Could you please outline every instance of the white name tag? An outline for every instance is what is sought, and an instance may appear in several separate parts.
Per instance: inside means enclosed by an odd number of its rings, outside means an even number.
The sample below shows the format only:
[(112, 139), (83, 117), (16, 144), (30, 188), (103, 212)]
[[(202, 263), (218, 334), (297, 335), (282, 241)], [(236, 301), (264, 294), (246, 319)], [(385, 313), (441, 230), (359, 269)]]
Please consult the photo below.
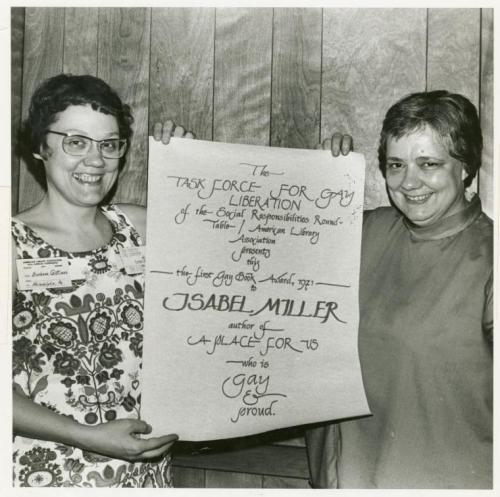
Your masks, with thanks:
[(71, 287), (71, 280), (69, 264), (67, 258), (58, 257), (60, 258), (17, 259), (16, 264), (18, 272), (18, 282), (20, 290), (30, 290), (46, 288)]
[(125, 247), (120, 250), (120, 256), (126, 273), (130, 275), (143, 273), (145, 270), (145, 246), (138, 246), (136, 247)]

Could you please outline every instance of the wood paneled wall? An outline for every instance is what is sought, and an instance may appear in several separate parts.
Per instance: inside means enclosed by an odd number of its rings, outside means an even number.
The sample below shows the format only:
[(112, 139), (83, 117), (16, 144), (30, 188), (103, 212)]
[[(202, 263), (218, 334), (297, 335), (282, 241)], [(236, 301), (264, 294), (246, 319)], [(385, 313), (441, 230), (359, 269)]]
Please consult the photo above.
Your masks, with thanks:
[[(466, 94), (480, 109), (485, 145), (483, 165), (478, 187), (486, 212), (493, 213), (493, 9), (443, 9), (195, 8), (13, 8), (12, 13), (12, 130), (15, 135), (35, 87), (47, 77), (63, 72), (97, 75), (107, 81), (132, 107), (135, 118), (133, 143), (115, 195), (115, 201), (147, 204), (147, 137), (154, 122), (169, 118), (193, 131), (199, 139), (310, 149), (337, 130), (354, 136), (355, 149), (365, 154), (367, 161), (365, 204), (368, 209), (388, 202), (376, 158), (377, 142), (383, 116), (391, 103), (411, 92), (442, 88)], [(279, 468), (283, 455), (270, 457), (265, 472), (234, 470), (234, 456), (206, 463), (180, 459), (175, 469), (177, 486), (206, 487), (307, 487), (305, 452), (282, 446), (280, 454), (303, 454), (295, 466), (286, 458), (287, 472)], [(14, 214), (38, 202), (44, 192), (31, 171), (12, 153), (12, 210)], [(300, 468), (290, 476), (290, 466)], [(250, 464), (243, 454), (243, 466)]]
[[(146, 205), (147, 163), (147, 136), (154, 122), (169, 118), (193, 131), (199, 139), (288, 147), (311, 148), (334, 131), (348, 132), (354, 136), (356, 150), (364, 153), (368, 162), (365, 201), (367, 209), (388, 202), (376, 159), (377, 142), (382, 119), (390, 104), (410, 92), (441, 88), (464, 93), (480, 108), (485, 139), (485, 152), (479, 190), (487, 211), (493, 213), (493, 9), (416, 9), (224, 8), (13, 8), (12, 13), (12, 104), (13, 130), (18, 127), (35, 87), (45, 78), (63, 72), (95, 74), (110, 83), (133, 108), (135, 119), (133, 143), (115, 195), (117, 201)], [(32, 173), (13, 156), (13, 213), (29, 207), (41, 198), (42, 190)]]

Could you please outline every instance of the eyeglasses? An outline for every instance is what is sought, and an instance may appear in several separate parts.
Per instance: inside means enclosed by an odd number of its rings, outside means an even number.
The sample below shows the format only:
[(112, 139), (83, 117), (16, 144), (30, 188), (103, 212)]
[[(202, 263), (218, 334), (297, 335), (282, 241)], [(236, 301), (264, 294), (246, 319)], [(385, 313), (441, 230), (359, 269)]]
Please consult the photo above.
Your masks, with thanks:
[(87, 154), (91, 148), (93, 142), (97, 143), (97, 148), (103, 157), (113, 159), (117, 159), (123, 157), (127, 149), (127, 140), (116, 138), (102, 140), (98, 140), (85, 136), (60, 132), (51, 130), (46, 132), (59, 135), (64, 137), (62, 141), (62, 147), (65, 153), (74, 156), (83, 156)]

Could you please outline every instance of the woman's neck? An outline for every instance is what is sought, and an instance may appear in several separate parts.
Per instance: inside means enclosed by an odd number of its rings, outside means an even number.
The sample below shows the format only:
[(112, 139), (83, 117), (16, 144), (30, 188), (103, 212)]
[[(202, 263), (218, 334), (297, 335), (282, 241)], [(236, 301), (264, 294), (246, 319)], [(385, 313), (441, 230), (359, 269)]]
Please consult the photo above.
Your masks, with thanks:
[(110, 223), (97, 206), (79, 206), (66, 203), (62, 207), (59, 202), (53, 201), (50, 195), (46, 194), (42, 201), (33, 208), (17, 216), (53, 246), (66, 251), (75, 252), (92, 250), (105, 245), (110, 241), (113, 233)]
[(98, 212), (98, 208), (96, 205), (90, 206), (82, 206), (71, 204), (67, 202), (61, 207), (60, 203), (53, 200), (53, 199), (48, 193), (42, 201), (41, 204), (42, 209), (51, 216), (52, 222), (54, 224), (58, 224), (61, 226), (71, 227), (85, 226), (94, 223)]

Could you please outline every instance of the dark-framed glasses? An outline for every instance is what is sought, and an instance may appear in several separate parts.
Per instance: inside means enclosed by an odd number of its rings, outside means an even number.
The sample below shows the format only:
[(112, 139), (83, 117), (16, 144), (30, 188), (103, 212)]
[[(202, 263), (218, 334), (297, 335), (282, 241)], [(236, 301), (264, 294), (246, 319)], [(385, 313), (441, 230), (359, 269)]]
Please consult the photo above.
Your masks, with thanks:
[(127, 140), (123, 138), (115, 138), (100, 140), (96, 140), (86, 136), (49, 130), (46, 132), (58, 135), (63, 136), (62, 147), (65, 153), (74, 156), (85, 156), (90, 150), (93, 142), (95, 142), (98, 150), (103, 157), (113, 159), (118, 159), (124, 156), (127, 149)]

